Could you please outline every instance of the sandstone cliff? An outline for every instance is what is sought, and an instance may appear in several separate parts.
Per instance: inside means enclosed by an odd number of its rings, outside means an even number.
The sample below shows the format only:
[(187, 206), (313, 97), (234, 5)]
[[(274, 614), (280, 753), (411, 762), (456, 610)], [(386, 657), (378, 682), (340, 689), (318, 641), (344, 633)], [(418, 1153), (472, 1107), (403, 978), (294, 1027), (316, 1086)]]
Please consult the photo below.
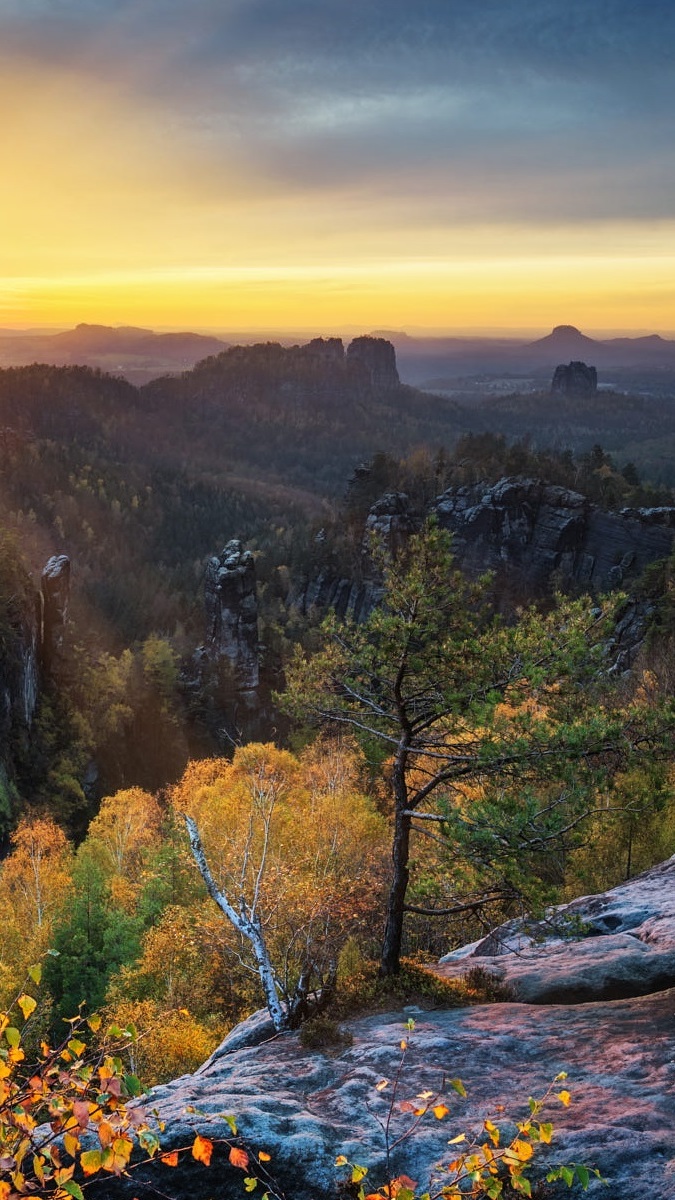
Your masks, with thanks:
[(254, 693), (259, 684), (258, 641), (258, 616), (255, 563), (252, 553), (244, 550), (241, 542), (233, 538), (225, 547), (220, 556), (213, 556), (207, 564), (204, 585), (204, 599), (207, 627), (206, 651), (212, 661), (226, 660), (232, 666), (237, 690), (241, 693)]
[(29, 576), (13, 553), (3, 550), (0, 574), (0, 825), (10, 820), (14, 793), (13, 776), (17, 755), (27, 750), (44, 677), (54, 669), (61, 651), (69, 598), (70, 563), (66, 555), (50, 558), (43, 572), (41, 593), (37, 592)]

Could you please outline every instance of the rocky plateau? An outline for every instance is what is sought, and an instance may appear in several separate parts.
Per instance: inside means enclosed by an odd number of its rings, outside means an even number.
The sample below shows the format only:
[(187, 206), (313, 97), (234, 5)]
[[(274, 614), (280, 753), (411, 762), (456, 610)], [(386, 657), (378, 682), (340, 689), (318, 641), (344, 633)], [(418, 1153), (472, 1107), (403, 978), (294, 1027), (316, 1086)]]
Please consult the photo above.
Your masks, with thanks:
[[(602, 895), (582, 898), (557, 909), (536, 926), (512, 922), (438, 964), (438, 973), (455, 975), (478, 964), (500, 975), (513, 991), (513, 1000), (464, 1008), (382, 1012), (345, 1022), (352, 1044), (324, 1052), (303, 1050), (296, 1032), (275, 1036), (264, 1012), (238, 1027), (196, 1073), (154, 1090), (150, 1101), (167, 1124), (166, 1147), (188, 1143), (196, 1130), (215, 1137), (230, 1135), (221, 1113), (234, 1114), (243, 1143), (271, 1154), (270, 1171), (286, 1200), (322, 1200), (340, 1195), (335, 1158), (339, 1153), (369, 1168), (368, 1182), (382, 1183), (385, 1169), (383, 1126), (392, 1092), (374, 1087), (382, 1078), (393, 1080), (401, 1059), (400, 1042), (409, 1018), (415, 1021), (396, 1099), (407, 1099), (426, 1089), (445, 1095), (444, 1080), (458, 1077), (466, 1084), (466, 1101), (451, 1093), (450, 1114), (442, 1124), (431, 1117), (395, 1150), (392, 1166), (425, 1186), (452, 1153), (447, 1143), (461, 1132), (478, 1130), (488, 1114), (504, 1125), (525, 1115), (529, 1095), (540, 1096), (559, 1072), (567, 1072), (571, 1106), (552, 1101), (553, 1143), (538, 1155), (535, 1179), (553, 1164), (580, 1163), (600, 1170), (607, 1183), (592, 1179), (586, 1196), (608, 1200), (670, 1200), (675, 1194), (675, 889), (675, 857)], [(230, 1167), (222, 1150), (208, 1169), (190, 1161), (170, 1174), (161, 1164), (135, 1173), (133, 1182), (98, 1186), (98, 1200), (145, 1195), (143, 1184), (195, 1200), (226, 1199), (242, 1195), (242, 1174)], [(537, 1184), (541, 1198), (580, 1195), (559, 1184)], [(398, 1137), (408, 1119), (394, 1107), (393, 1129)]]

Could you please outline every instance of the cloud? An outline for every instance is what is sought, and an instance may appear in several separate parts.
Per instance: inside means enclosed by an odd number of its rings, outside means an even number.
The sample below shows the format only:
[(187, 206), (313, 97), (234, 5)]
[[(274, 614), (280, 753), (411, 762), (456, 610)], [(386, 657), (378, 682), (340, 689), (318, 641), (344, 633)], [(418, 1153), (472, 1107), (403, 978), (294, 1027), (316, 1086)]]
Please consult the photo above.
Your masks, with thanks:
[(675, 167), (670, 166), (675, 83), (670, 50), (675, 39), (675, 5), (659, 0), (640, 5), (629, 0), (401, 0), (143, 0), (0, 0), (0, 43), (8, 70), (18, 61), (79, 77), (85, 105), (88, 90), (116, 92), (125, 111), (136, 106), (147, 125), (170, 135), (177, 168), (182, 162), (194, 185), (213, 195), (238, 179), (287, 194), (360, 194), (384, 206), (408, 203), (446, 220), (534, 218), (538, 219), (669, 216), (675, 206)]

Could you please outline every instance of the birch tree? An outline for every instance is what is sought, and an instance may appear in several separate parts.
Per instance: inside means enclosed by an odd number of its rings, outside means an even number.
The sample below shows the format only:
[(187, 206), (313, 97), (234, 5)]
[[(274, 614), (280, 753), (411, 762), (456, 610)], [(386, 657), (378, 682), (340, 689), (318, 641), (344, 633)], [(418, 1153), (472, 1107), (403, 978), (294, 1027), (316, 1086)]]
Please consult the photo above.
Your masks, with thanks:
[(222, 759), (191, 764), (172, 794), (172, 803), (183, 815), (194, 859), (210, 897), (243, 942), (241, 961), (256, 973), (276, 1029), (295, 1025), (305, 1013), (308, 996), (330, 987), (340, 946), (376, 909), (381, 894), (386, 826), (372, 804), (357, 789), (356, 751), (345, 746), (338, 754), (332, 747), (314, 747), (298, 758), (271, 745), (250, 744), (237, 750), (232, 762)]

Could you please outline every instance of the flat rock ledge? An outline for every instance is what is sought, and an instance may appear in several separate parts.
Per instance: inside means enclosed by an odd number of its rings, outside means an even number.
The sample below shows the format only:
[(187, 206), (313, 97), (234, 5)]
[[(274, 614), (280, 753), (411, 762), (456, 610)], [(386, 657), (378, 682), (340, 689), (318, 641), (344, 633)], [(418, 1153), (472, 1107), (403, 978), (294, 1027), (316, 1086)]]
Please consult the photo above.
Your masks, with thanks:
[[(480, 1128), (483, 1119), (504, 1104), (506, 1111), (497, 1121), (524, 1116), (528, 1096), (540, 1094), (559, 1071), (567, 1071), (572, 1103), (568, 1109), (553, 1101), (549, 1115), (556, 1125), (553, 1143), (538, 1160), (542, 1168), (558, 1163), (580, 1162), (600, 1169), (610, 1183), (592, 1182), (586, 1195), (611, 1200), (675, 1198), (675, 990), (653, 997), (570, 1006), (503, 1003), (458, 1010), (418, 1013), (403, 1076), (401, 1099), (442, 1088), (443, 1078), (462, 1078), (469, 1096), (465, 1101), (451, 1093), (451, 1115), (442, 1123), (428, 1117), (412, 1140), (399, 1148), (394, 1165), (425, 1185), (442, 1156), (452, 1154), (446, 1142), (461, 1132)], [(229, 1129), (217, 1113), (233, 1113), (245, 1142), (272, 1155), (270, 1168), (288, 1200), (327, 1200), (338, 1195), (337, 1153), (368, 1166), (372, 1184), (384, 1181), (383, 1137), (379, 1121), (387, 1111), (387, 1094), (375, 1091), (377, 1080), (395, 1075), (407, 1012), (393, 1012), (349, 1022), (354, 1044), (336, 1056), (303, 1050), (294, 1033), (224, 1055), (197, 1073), (155, 1090), (151, 1100), (168, 1127), (162, 1143), (167, 1148), (190, 1143), (195, 1132), (226, 1137)], [(90, 1192), (101, 1200), (147, 1196), (143, 1180), (166, 1195), (206, 1200), (239, 1200), (243, 1193), (243, 1173), (234, 1171), (219, 1152), (208, 1169), (190, 1161), (173, 1171), (160, 1165), (134, 1174), (133, 1183), (107, 1184)], [(572, 1197), (578, 1193), (548, 1187), (544, 1195)]]
[[(444, 1079), (461, 1078), (468, 1092), (466, 1101), (450, 1092), (450, 1115), (442, 1124), (430, 1116), (394, 1154), (393, 1173), (404, 1171), (425, 1187), (437, 1176), (437, 1164), (453, 1154), (447, 1143), (461, 1132), (479, 1131), (487, 1115), (505, 1125), (526, 1115), (528, 1097), (541, 1095), (559, 1072), (568, 1072), (571, 1107), (552, 1102), (549, 1118), (555, 1123), (554, 1143), (538, 1152), (532, 1177), (541, 1179), (552, 1164), (579, 1163), (599, 1169), (609, 1182), (592, 1181), (586, 1195), (593, 1200), (675, 1200), (675, 986), (675, 936), (675, 858), (600, 896), (587, 897), (553, 910), (542, 923), (509, 922), (478, 943), (449, 955), (437, 971), (453, 977), (479, 965), (499, 975), (518, 997), (516, 1001), (449, 1010), (402, 1010), (345, 1022), (353, 1044), (327, 1053), (302, 1049), (297, 1033), (275, 1035), (265, 1012), (240, 1025), (196, 1073), (154, 1090), (150, 1103), (167, 1127), (161, 1141), (166, 1150), (191, 1143), (194, 1133), (226, 1138), (230, 1132), (222, 1114), (233, 1114), (245, 1145), (271, 1154), (270, 1171), (284, 1200), (336, 1200), (341, 1195), (336, 1155), (367, 1165), (373, 1189), (386, 1180), (382, 1123), (388, 1111), (390, 1089), (378, 1093), (374, 1084), (396, 1074), (407, 1019), (416, 1022), (403, 1070), (399, 1099), (411, 1098), (423, 1090), (443, 1093)], [(87, 1193), (98, 1200), (128, 1200), (158, 1195), (195, 1200), (240, 1200), (244, 1175), (231, 1167), (221, 1146), (208, 1169), (186, 1157), (175, 1170), (158, 1163), (133, 1173), (132, 1180), (97, 1184)], [(544, 1183), (537, 1195), (555, 1200), (584, 1193)], [(395, 1137), (403, 1130), (403, 1115), (394, 1118)]]

